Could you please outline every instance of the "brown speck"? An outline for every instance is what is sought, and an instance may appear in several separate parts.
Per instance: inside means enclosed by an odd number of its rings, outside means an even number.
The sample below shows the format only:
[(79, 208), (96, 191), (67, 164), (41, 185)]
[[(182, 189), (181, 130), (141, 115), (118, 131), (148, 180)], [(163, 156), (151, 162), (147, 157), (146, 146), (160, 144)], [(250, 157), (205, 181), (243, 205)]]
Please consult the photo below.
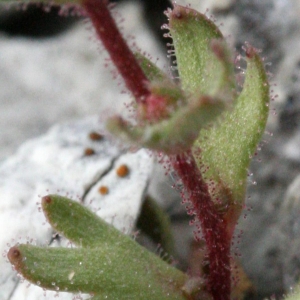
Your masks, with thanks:
[(101, 195), (105, 195), (108, 194), (109, 190), (107, 186), (100, 186), (98, 190), (98, 191)]
[(119, 166), (116, 171), (116, 172), (119, 177), (123, 177), (127, 176), (129, 172), (129, 167), (128, 169), (127, 165), (123, 164), (124, 165)]
[(84, 151), (84, 155), (86, 156), (90, 156), (95, 154), (95, 150), (91, 148), (86, 148)]
[(89, 137), (91, 140), (95, 141), (99, 141), (103, 139), (103, 136), (102, 135), (98, 133), (93, 131), (94, 132), (90, 132)]
[(42, 202), (49, 204), (53, 201), (52, 200), (50, 196), (48, 194), (46, 197), (45, 195), (42, 199)]

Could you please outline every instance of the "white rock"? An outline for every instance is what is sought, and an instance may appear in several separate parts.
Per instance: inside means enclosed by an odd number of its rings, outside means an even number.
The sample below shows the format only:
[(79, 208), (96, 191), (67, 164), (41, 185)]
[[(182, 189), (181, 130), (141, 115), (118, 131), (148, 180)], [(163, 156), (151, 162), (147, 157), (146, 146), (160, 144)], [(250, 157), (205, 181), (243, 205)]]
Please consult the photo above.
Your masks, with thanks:
[[(114, 68), (111, 61), (107, 62), (108, 55), (95, 36), (90, 24), (79, 23), (78, 25), (58, 37), (38, 40), (21, 38), (13, 38), (0, 34), (0, 101), (1, 109), (0, 128), (0, 160), (9, 156), (25, 141), (44, 132), (54, 124), (64, 121), (97, 113), (114, 114), (127, 112), (123, 104), (133, 101), (129, 93), (121, 95), (121, 91), (125, 89), (121, 79), (114, 80), (110, 71)], [(156, 41), (151, 35), (143, 20), (143, 16), (139, 4), (130, 2), (119, 6), (115, 9), (118, 13), (116, 19), (126, 37), (130, 35), (135, 37), (134, 41), (130, 38), (129, 43), (134, 43), (144, 51), (153, 56), (154, 61), (159, 57), (158, 66), (167, 65), (166, 53), (161, 53)], [(127, 20), (120, 24), (121, 17)]]
[[(94, 141), (89, 138), (89, 132), (94, 131), (104, 131), (97, 117), (91, 117), (80, 121), (67, 123), (53, 127), (46, 135), (27, 142), (20, 148), (16, 155), (5, 161), (0, 166), (0, 249), (3, 254), (0, 258), (0, 300), (28, 300), (43, 299), (44, 290), (32, 285), (28, 288), (26, 283), (20, 284), (16, 281), (16, 275), (7, 261), (6, 253), (10, 246), (18, 242), (28, 242), (38, 244), (48, 244), (51, 239), (53, 232), (49, 225), (45, 223), (45, 218), (38, 208), (39, 197), (51, 193), (58, 193), (82, 201), (104, 219), (120, 230), (129, 233), (135, 222), (138, 215), (144, 194), (147, 188), (152, 171), (153, 160), (145, 150), (140, 150), (135, 153), (128, 153), (104, 137), (101, 141)], [(128, 175), (124, 177), (117, 176), (116, 169), (122, 164), (127, 164), (129, 171)], [(110, 192), (106, 195), (99, 195), (98, 188), (102, 185), (107, 186)], [(84, 154), (86, 148), (94, 148), (95, 154), (88, 156)], [(47, 292), (47, 299), (53, 299), (55, 293)], [(72, 299), (69, 294), (66, 299)]]

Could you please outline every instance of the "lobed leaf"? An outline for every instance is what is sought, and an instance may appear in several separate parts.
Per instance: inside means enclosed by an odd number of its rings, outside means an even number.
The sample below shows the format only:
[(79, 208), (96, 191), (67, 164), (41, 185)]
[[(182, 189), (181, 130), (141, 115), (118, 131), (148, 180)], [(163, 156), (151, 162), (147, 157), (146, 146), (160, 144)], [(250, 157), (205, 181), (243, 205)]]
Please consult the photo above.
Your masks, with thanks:
[(142, 247), (130, 238), (105, 222), (79, 203), (57, 195), (49, 195), (42, 198), (42, 208), (48, 220), (53, 227), (76, 244), (83, 248), (47, 248), (30, 245), (21, 245), (12, 247), (9, 251), (8, 258), (18, 272), (31, 282), (47, 289), (73, 292), (92, 293), (102, 298), (107, 296), (111, 299), (184, 299), (181, 289), (187, 278), (185, 274), (171, 266), (152, 253)]

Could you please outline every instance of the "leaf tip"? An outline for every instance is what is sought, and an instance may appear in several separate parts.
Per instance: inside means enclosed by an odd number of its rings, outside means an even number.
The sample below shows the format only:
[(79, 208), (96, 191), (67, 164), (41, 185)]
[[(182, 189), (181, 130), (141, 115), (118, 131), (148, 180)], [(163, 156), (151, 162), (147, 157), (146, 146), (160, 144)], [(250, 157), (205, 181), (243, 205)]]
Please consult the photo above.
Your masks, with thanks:
[(197, 20), (198, 13), (197, 11), (188, 7), (183, 6), (175, 4), (173, 8), (174, 9), (168, 10), (166, 14), (170, 21), (169, 26), (172, 27), (172, 21), (177, 22), (177, 21), (181, 22), (181, 21), (185, 22), (191, 20), (191, 18), (195, 20), (196, 18)]
[(18, 246), (16, 245), (12, 247), (8, 250), (7, 257), (11, 264), (14, 266), (16, 270), (20, 269), (22, 261), (22, 255), (20, 250)]
[(247, 44), (245, 49), (245, 53), (246, 57), (250, 59), (254, 57), (257, 54), (258, 50), (252, 46), (248, 44)]
[(42, 198), (42, 204), (43, 206), (49, 204), (53, 203), (52, 202), (51, 196), (49, 195), (45, 196)]
[(169, 17), (171, 17), (175, 19), (183, 19), (184, 16), (182, 12), (182, 7), (177, 5), (175, 5), (173, 9), (173, 10), (170, 11)]

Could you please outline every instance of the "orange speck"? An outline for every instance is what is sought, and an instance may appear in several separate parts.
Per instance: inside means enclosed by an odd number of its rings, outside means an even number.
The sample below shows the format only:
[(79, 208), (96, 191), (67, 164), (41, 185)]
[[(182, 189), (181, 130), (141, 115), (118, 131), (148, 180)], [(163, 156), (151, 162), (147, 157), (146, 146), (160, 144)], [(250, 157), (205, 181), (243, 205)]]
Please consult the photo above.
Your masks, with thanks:
[(102, 135), (98, 133), (93, 131), (94, 132), (90, 132), (89, 137), (90, 139), (94, 141), (98, 141), (103, 139), (103, 136)]
[(100, 186), (98, 190), (101, 195), (105, 195), (108, 194), (109, 190), (107, 186)]
[(95, 154), (95, 150), (91, 148), (86, 148), (84, 151), (84, 155), (86, 156), (90, 156)]
[(119, 166), (116, 171), (116, 172), (119, 177), (123, 177), (127, 176), (129, 172), (129, 167), (128, 169), (127, 165), (123, 164), (124, 165)]

